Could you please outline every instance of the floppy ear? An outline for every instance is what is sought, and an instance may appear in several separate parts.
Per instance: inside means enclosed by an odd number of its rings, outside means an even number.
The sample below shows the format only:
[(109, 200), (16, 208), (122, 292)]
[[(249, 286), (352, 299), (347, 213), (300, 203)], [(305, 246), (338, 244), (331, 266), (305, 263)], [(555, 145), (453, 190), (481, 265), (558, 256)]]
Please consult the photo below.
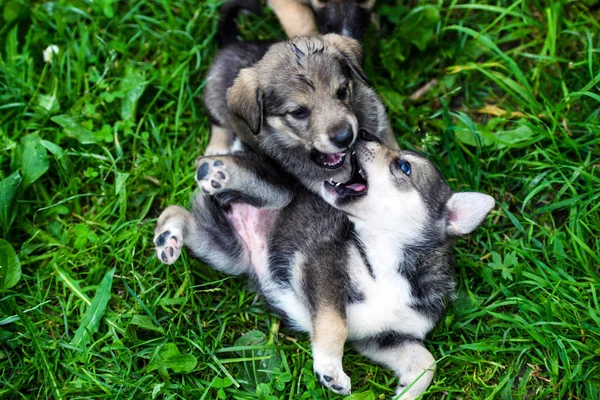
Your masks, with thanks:
[(488, 214), (495, 206), (495, 201), (493, 197), (485, 194), (473, 192), (460, 192), (452, 194), (446, 205), (449, 212), (448, 223), (446, 230), (449, 235), (459, 236), (469, 234), (479, 226)]
[(361, 66), (362, 62), (363, 51), (362, 46), (359, 41), (349, 37), (336, 34), (328, 34), (324, 36), (324, 41), (335, 48), (340, 52), (342, 59), (348, 66), (355, 77), (366, 85), (368, 80)]
[(255, 135), (259, 133), (261, 129), (263, 116), (263, 104), (261, 91), (258, 85), (258, 80), (255, 71), (250, 68), (246, 68), (241, 70), (234, 83), (227, 91), (227, 102), (228, 106), (233, 113), (244, 121)]

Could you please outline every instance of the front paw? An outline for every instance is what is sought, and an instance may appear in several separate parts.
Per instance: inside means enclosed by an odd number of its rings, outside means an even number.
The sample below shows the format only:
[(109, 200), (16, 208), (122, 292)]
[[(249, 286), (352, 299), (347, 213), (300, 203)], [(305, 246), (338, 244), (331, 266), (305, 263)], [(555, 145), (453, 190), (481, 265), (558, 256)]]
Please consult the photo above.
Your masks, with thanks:
[(319, 359), (315, 358), (313, 368), (319, 382), (324, 386), (330, 388), (334, 393), (345, 395), (349, 395), (351, 391), (351, 380), (344, 372), (340, 361), (335, 360)]
[(225, 162), (217, 157), (203, 157), (198, 160), (197, 164), (198, 166), (196, 174), (196, 180), (201, 188), (202, 192), (206, 194), (213, 195), (219, 191), (225, 189), (230, 178)]
[(175, 230), (166, 230), (155, 235), (154, 241), (156, 248), (156, 253), (159, 260), (166, 264), (173, 264), (177, 260), (180, 255), (183, 242), (183, 236)]

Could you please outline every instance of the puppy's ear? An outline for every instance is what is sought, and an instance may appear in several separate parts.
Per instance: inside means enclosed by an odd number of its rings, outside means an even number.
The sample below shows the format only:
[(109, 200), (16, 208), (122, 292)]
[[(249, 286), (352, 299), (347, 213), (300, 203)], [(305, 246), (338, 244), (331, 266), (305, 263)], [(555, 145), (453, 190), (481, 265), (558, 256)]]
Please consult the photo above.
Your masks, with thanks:
[(452, 194), (446, 205), (449, 212), (448, 223), (446, 230), (449, 235), (456, 236), (462, 236), (470, 233), (478, 227), (489, 213), (495, 207), (495, 201), (493, 197), (485, 194), (473, 192), (461, 192)]
[(368, 80), (361, 66), (363, 54), (363, 48), (359, 41), (349, 37), (336, 34), (328, 34), (324, 36), (324, 41), (338, 50), (341, 56), (342, 61), (347, 64), (355, 78), (361, 81), (362, 83), (367, 84)]
[(241, 70), (234, 83), (227, 91), (227, 100), (228, 106), (233, 113), (244, 121), (255, 135), (259, 133), (261, 129), (263, 120), (263, 106), (262, 93), (258, 85), (258, 79), (255, 71), (250, 68), (246, 68)]

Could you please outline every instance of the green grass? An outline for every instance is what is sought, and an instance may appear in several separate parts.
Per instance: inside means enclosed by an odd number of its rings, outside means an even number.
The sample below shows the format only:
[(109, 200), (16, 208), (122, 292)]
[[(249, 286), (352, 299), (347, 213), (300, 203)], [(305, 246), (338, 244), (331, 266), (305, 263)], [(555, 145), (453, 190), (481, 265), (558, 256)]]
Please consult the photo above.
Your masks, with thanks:
[[(174, 266), (163, 266), (154, 257), (152, 240), (154, 220), (167, 204), (187, 205), (194, 189), (193, 162), (207, 144), (208, 123), (200, 98), (204, 74), (216, 50), (214, 37), (218, 8), (216, 1), (165, 0), (95, 1), (60, 0), (53, 2), (14, 0), (0, 3), (3, 13), (0, 32), (0, 231), (19, 257), (22, 275), (12, 288), (6, 271), (10, 256), (8, 243), (0, 242), (0, 348), (0, 398), (133, 398), (148, 399), (281, 398), (337, 398), (321, 388), (313, 377), (308, 338), (282, 327), (243, 279), (224, 276), (184, 255)], [(600, 5), (598, 1), (393, 2), (382, 0), (377, 8), (380, 30), (372, 26), (366, 38), (366, 71), (388, 107), (401, 146), (425, 152), (440, 166), (454, 190), (477, 190), (493, 195), (499, 204), (480, 229), (457, 245), (458, 298), (427, 344), (439, 361), (428, 399), (598, 399), (600, 395), (600, 89)], [(396, 384), (393, 374), (348, 350), (343, 363), (353, 382), (354, 399), (388, 398)], [(241, 17), (244, 38), (283, 38), (282, 30), (269, 10), (263, 18)], [(43, 61), (42, 51), (53, 43), (60, 51), (50, 64)], [(409, 97), (430, 82), (431, 89)]]

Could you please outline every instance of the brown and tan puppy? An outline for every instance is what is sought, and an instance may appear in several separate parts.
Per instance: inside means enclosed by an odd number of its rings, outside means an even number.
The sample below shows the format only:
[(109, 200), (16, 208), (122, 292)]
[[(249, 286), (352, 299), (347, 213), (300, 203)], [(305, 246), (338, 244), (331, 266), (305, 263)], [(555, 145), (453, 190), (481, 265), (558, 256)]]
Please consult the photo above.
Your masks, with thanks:
[[(347, 180), (351, 170), (347, 157), (349, 148), (354, 142), (360, 128), (370, 131), (388, 146), (398, 148), (380, 97), (368, 86), (361, 68), (362, 48), (357, 40), (333, 34), (323, 36), (301, 37), (280, 43), (250, 42), (234, 42), (222, 49), (213, 62), (208, 74), (204, 92), (204, 104), (213, 124), (211, 146), (207, 150), (206, 155), (222, 154), (231, 150), (227, 146), (235, 136), (259, 153), (266, 155), (276, 162), (284, 171), (298, 179), (305, 187), (314, 192), (320, 190), (322, 181), (332, 179), (339, 181)], [(222, 143), (220, 149), (215, 143)]]

